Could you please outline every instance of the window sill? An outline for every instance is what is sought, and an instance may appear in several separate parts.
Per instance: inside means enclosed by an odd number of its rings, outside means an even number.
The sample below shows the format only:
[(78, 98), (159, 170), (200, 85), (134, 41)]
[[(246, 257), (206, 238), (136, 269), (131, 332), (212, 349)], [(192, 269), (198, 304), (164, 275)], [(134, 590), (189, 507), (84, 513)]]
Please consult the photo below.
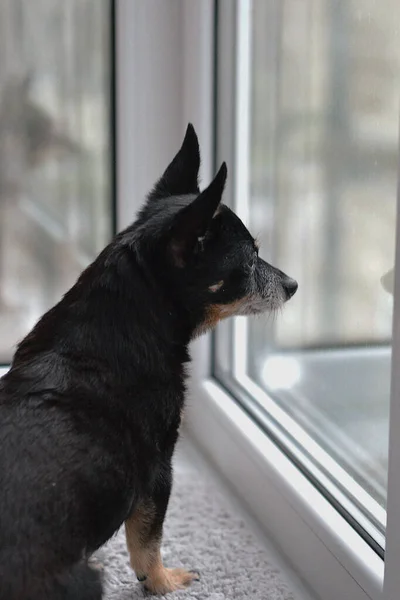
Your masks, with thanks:
[(306, 582), (314, 592), (324, 600), (336, 600), (340, 598), (350, 598), (354, 600), (377, 600), (382, 597), (384, 563), (345, 520), (296, 468), (262, 431), (242, 410), (224, 390), (211, 380), (203, 380), (196, 384), (193, 393), (194, 399), (187, 408), (186, 417), (187, 428), (207, 455), (230, 482), (252, 512), (287, 558), (295, 570)]

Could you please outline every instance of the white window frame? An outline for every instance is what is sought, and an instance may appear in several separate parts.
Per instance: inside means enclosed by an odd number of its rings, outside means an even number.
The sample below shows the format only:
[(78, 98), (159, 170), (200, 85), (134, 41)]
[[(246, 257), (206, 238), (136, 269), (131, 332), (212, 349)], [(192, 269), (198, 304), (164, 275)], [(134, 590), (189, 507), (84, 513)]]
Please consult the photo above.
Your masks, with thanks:
[[(393, 368), (391, 409), (387, 539), (385, 564), (344, 519), (232, 398), (211, 376), (211, 338), (207, 335), (193, 345), (192, 388), (185, 415), (186, 428), (234, 488), (297, 572), (322, 600), (398, 600), (400, 587), (400, 437), (400, 371)], [(117, 167), (117, 223), (119, 229), (131, 222), (144, 196), (180, 144), (187, 122), (192, 120), (198, 132), (202, 150), (202, 180), (208, 182), (213, 172), (213, 80), (214, 0), (148, 0), (144, 1), (116, 0)], [(226, 160), (230, 169), (229, 192), (238, 156), (234, 154), (236, 132), (226, 128), (235, 109), (231, 63), (246, 44), (246, 39), (236, 39), (238, 15), (246, 15), (249, 0), (219, 0), (219, 8), (225, 14), (220, 23), (219, 48), (219, 98), (225, 110), (219, 112), (217, 125), (225, 134), (220, 158)], [(400, 363), (400, 213), (398, 209), (393, 348), (393, 364)]]
[(400, 365), (400, 152), (399, 150), (398, 171), (397, 202), (396, 233), (395, 274), (393, 321), (391, 392), (389, 427), (389, 456), (386, 541), (384, 585), (384, 600), (395, 600), (399, 598), (400, 592), (400, 477), (400, 438), (399, 434), (400, 424), (400, 370), (393, 365)]

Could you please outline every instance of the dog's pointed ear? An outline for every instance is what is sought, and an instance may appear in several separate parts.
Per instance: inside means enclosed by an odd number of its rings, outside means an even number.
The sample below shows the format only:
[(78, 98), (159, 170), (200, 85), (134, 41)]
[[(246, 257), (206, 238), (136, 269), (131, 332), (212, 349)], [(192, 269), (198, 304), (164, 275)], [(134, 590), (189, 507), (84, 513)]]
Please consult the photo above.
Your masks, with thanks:
[(170, 196), (179, 195), (194, 194), (199, 193), (198, 182), (198, 176), (200, 164), (200, 155), (198, 139), (193, 125), (189, 124), (181, 147), (176, 155), (154, 187), (148, 198), (153, 199), (164, 198)]
[(187, 206), (180, 211), (175, 218), (173, 224), (169, 242), (169, 246), (174, 264), (181, 267), (184, 267), (190, 255), (200, 240), (204, 237), (217, 210), (220, 204), (227, 177), (227, 167), (225, 161), (210, 185)]

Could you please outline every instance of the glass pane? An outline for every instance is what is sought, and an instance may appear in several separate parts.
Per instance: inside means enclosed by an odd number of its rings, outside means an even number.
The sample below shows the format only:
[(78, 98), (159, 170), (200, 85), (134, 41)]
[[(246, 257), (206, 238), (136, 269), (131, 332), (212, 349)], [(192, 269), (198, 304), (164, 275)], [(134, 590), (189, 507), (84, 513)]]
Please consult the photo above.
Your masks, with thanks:
[[(309, 443), (308, 457), (361, 507), (374, 515), (383, 531), (386, 491), (392, 311), (391, 271), (394, 260), (398, 151), (400, 71), (400, 5), (397, 1), (353, 0), (276, 1), (253, 0), (251, 21), (250, 160), (250, 228), (259, 235), (263, 257), (299, 281), (299, 291), (277, 318), (250, 320), (238, 332), (247, 336), (247, 367), (241, 381), (252, 393), (266, 407), (268, 395), (305, 433), (304, 440), (296, 439), (299, 445)], [(324, 461), (328, 455), (340, 467), (334, 474)], [(310, 440), (318, 443), (321, 453), (311, 450)]]
[(0, 0), (0, 341), (0, 363), (9, 361), (15, 345), (25, 334), (43, 312), (60, 299), (86, 265), (105, 244), (111, 234), (110, 169), (110, 6), (109, 0), (69, 0), (65, 2), (50, 0)]

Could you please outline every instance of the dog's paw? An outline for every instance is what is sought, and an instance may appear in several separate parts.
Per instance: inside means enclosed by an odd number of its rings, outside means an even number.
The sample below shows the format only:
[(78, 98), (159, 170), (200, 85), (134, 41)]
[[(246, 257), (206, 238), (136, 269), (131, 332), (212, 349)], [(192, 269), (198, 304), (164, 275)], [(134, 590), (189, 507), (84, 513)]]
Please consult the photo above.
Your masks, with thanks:
[(163, 595), (167, 593), (187, 588), (194, 581), (200, 581), (200, 574), (196, 571), (187, 571), (181, 568), (169, 569), (163, 567), (163, 568), (153, 573), (143, 581), (144, 587), (147, 591), (153, 594)]

